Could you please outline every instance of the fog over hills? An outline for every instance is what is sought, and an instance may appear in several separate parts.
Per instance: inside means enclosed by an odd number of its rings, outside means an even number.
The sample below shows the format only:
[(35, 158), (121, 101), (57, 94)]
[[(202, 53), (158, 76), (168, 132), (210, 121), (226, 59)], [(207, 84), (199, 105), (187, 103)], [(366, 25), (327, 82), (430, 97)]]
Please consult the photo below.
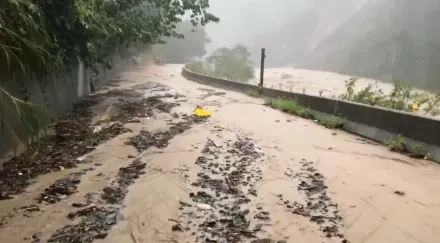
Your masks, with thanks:
[(234, 1), (229, 0), (213, 0), (211, 5), (214, 13), (221, 17), (221, 24), (208, 26), (207, 31), (213, 41), (210, 48), (214, 48), (219, 45), (228, 46), (238, 43), (242, 43), (249, 47), (255, 64), (259, 65), (260, 49), (265, 46), (267, 53), (266, 67), (278, 67), (289, 66), (330, 71), (385, 80), (395, 77), (411, 82), (422, 88), (435, 88), (440, 87), (440, 30), (440, 2), (433, 0), (350, 0), (325, 1), (321, 0), (308, 1), (304, 0), (275, 0), (270, 2), (261, 0)]
[(422, 87), (432, 88), (440, 85), (440, 78), (438, 70), (440, 49), (440, 25), (440, 2), (424, 0), (417, 1), (403, 0), (374, 0), (367, 3), (344, 24), (309, 53), (304, 60), (296, 63), (298, 66), (315, 69), (319, 69), (386, 80), (396, 77), (415, 83)]

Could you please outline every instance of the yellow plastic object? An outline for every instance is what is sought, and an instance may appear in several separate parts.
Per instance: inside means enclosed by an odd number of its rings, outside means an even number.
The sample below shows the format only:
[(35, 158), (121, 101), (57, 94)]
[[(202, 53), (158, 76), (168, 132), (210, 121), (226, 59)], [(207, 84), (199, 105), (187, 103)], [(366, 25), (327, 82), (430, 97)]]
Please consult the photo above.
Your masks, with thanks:
[(203, 108), (197, 107), (194, 111), (194, 115), (195, 115), (199, 117), (207, 117), (211, 116), (212, 112), (211, 110), (201, 109)]
[(411, 108), (413, 112), (414, 112), (418, 111), (419, 107), (420, 106), (416, 103), (415, 103), (413, 104), (412, 104)]

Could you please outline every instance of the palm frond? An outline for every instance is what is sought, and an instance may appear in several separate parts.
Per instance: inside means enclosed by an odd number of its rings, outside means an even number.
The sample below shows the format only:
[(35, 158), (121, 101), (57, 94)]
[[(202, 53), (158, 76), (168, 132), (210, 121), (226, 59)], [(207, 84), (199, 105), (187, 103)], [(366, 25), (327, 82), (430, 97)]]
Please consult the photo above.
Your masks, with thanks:
[[(48, 51), (51, 45), (51, 41), (48, 34), (45, 29), (40, 8), (29, 0), (8, 0), (0, 2), (0, 123), (1, 131), (0, 136), (3, 136), (6, 127), (12, 140), (15, 150), (19, 143), (28, 144), (28, 139), (39, 135), (49, 122), (48, 117), (43, 107), (37, 105), (17, 98), (8, 92), (3, 85), (6, 82), (13, 82), (18, 79), (23, 82), (36, 81), (36, 77), (41, 73), (48, 74), (52, 71), (57, 69), (59, 64), (58, 57), (51, 55)], [(3, 115), (6, 107), (11, 107), (15, 114)], [(16, 120), (20, 122), (10, 122)]]
[(0, 2), (0, 73), (2, 73), (2, 79), (12, 81), (16, 78), (20, 78), (26, 81), (35, 81), (34, 77), (40, 73), (45, 73), (57, 69), (60, 63), (57, 56), (53, 56), (48, 50), (52, 47), (52, 42), (44, 26), (44, 19), (42, 18), (41, 9), (30, 0), (8, 0)]
[[(32, 103), (21, 100), (13, 96), (7, 91), (4, 88), (0, 87), (0, 105), (3, 106), (10, 104), (18, 118), (19, 122), (18, 124), (10, 124), (7, 118), (3, 117), (3, 114), (0, 114), (0, 122), (7, 127), (12, 137), (14, 143), (19, 141), (23, 143), (27, 143), (28, 136), (38, 136), (45, 128), (49, 123), (49, 119), (43, 107)], [(19, 130), (22, 131), (22, 136), (19, 135)]]

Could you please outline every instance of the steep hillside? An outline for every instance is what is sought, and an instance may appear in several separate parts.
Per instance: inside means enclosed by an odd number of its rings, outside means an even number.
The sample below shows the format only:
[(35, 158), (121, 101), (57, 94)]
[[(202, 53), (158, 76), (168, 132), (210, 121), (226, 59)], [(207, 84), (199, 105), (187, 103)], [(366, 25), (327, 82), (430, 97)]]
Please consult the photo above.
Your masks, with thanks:
[(277, 67), (289, 65), (293, 63), (301, 61), (308, 54), (329, 35), (337, 29), (368, 0), (345, 0), (323, 1), (318, 0), (310, 4), (309, 9), (298, 12), (293, 12), (288, 18), (280, 19), (278, 23), (273, 25), (273, 30), (260, 35), (251, 37), (245, 44), (248, 46), (252, 54), (252, 58), (255, 63), (259, 63), (260, 57), (260, 51), (262, 47), (266, 47), (268, 55), (267, 67)]
[(355, 13), (369, 0), (336, 0), (334, 1), (322, 1), (317, 5), (316, 10), (319, 18), (317, 26), (315, 27), (313, 36), (310, 45), (310, 51), (318, 46), (324, 40), (338, 29)]
[(440, 5), (439, 1), (423, 0), (416, 1), (406, 0), (370, 0), (341, 27), (310, 52), (304, 60), (296, 63), (299, 67), (317, 69), (386, 80), (396, 77), (410, 82), (424, 88), (431, 88), (440, 87), (440, 56), (440, 25)]

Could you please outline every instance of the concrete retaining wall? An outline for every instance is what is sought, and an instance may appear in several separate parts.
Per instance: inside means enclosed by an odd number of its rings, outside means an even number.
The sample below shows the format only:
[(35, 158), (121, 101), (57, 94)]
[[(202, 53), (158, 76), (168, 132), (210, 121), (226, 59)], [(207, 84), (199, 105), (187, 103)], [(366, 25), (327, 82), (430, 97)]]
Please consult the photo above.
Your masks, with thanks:
[[(6, 82), (1, 85), (12, 95), (22, 100), (29, 101), (42, 107), (50, 118), (55, 118), (62, 115), (71, 110), (73, 104), (77, 102), (82, 98), (90, 94), (90, 88), (89, 81), (92, 80), (96, 83), (100, 83), (113, 73), (126, 67), (131, 63), (131, 58), (123, 59), (119, 58), (115, 58), (114, 63), (114, 68), (108, 71), (101, 69), (99, 76), (95, 76), (91, 70), (85, 69), (82, 63), (74, 65), (64, 72), (52, 77), (41, 77), (39, 81), (22, 81)], [(26, 129), (21, 124), (18, 116), (13, 104), (9, 103), (4, 100), (0, 100), (0, 104), (3, 110), (0, 121), (0, 159), (14, 148), (13, 136), (9, 124), (16, 133), (16, 135), (21, 141), (25, 141), (30, 135)], [(3, 125), (1, 122), (3, 119)]]
[[(346, 118), (343, 128), (345, 130), (366, 137), (379, 142), (383, 142), (391, 139), (395, 139), (400, 135), (410, 147), (419, 145), (436, 161), (440, 161), (440, 120), (433, 119), (416, 115), (409, 113), (351, 102), (284, 91), (266, 88), (263, 88), (262, 95), (271, 98), (282, 97), (294, 99), (303, 106), (310, 108), (316, 117), (321, 119), (327, 116), (337, 115)], [(194, 73), (184, 68), (181, 75), (193, 81), (215, 87), (244, 92), (251, 90), (258, 90), (258, 86), (210, 77)]]

